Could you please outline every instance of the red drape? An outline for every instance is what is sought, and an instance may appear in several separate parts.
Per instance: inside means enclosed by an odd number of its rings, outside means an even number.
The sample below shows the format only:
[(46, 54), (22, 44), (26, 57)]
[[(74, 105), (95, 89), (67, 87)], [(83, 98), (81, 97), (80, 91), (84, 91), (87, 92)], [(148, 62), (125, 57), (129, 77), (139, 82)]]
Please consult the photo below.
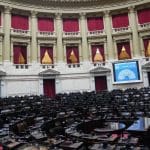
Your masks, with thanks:
[(38, 18), (38, 30), (41, 31), (46, 31), (53, 32), (54, 30), (54, 22), (53, 18)]
[(87, 17), (87, 21), (88, 31), (104, 30), (102, 29), (104, 29), (103, 18), (101, 17), (89, 17), (88, 19)]
[(27, 29), (29, 29), (29, 25), (28, 16), (24, 16), (13, 14), (12, 13), (11, 20), (11, 27), (15, 29), (29, 30)]
[(51, 47), (41, 46), (40, 49), (40, 61), (42, 64), (42, 60), (44, 55), (47, 49), (47, 51), (52, 61), (53, 64), (53, 48)]
[(27, 64), (27, 47), (26, 46), (18, 45), (14, 45), (13, 48), (13, 58), (14, 64), (19, 64), (19, 57), (21, 53), (22, 55), (25, 60), (25, 64)]
[(64, 18), (63, 21), (63, 31), (66, 32), (78, 32), (79, 30), (79, 23), (77, 18)]
[(117, 43), (117, 47), (118, 57), (119, 60), (119, 56), (123, 46), (124, 46), (126, 51), (130, 57), (131, 59), (131, 55), (130, 44), (129, 42), (120, 42), (122, 43)]
[(43, 85), (44, 95), (50, 97), (54, 97), (56, 93), (55, 92), (55, 79), (44, 79), (43, 81)]
[(104, 45), (91, 45), (91, 48), (92, 60), (94, 63), (94, 57), (96, 53), (97, 48), (98, 48), (103, 58), (103, 61), (105, 61), (104, 50)]
[(97, 76), (99, 77), (95, 77), (95, 86), (96, 92), (100, 91), (107, 90), (107, 83), (106, 76)]
[(138, 20), (139, 24), (141, 24), (150, 22), (150, 8), (148, 9), (138, 10), (137, 12), (138, 16)]
[(129, 23), (128, 14), (126, 13), (122, 14), (120, 14), (114, 15), (112, 16), (112, 20), (113, 28), (127, 27), (129, 26)]
[(144, 47), (145, 53), (145, 57), (146, 55), (146, 51), (148, 47), (148, 44), (150, 40), (150, 38), (146, 39), (143, 39)]
[(67, 64), (70, 64), (71, 62), (69, 58), (72, 51), (72, 49), (77, 59), (77, 63), (79, 63), (79, 51), (77, 46), (67, 46), (66, 49), (66, 55), (67, 59), (66, 57), (67, 61)]

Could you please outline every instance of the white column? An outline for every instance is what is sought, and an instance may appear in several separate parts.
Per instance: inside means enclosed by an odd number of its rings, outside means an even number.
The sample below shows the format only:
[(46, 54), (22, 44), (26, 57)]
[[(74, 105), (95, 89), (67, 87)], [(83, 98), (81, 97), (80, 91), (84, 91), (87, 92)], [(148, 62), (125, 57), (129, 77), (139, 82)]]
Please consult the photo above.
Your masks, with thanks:
[(2, 54), (3, 46), (2, 44), (3, 40), (1, 36), (0, 39), (0, 62), (4, 61), (2, 59), (2, 58), (3, 52)]
[(10, 62), (10, 50), (11, 52), (10, 45), (10, 36), (11, 22), (11, 8), (7, 6), (6, 6), (4, 10), (4, 61), (9, 62)]
[(89, 42), (88, 42), (89, 54), (88, 59), (89, 57), (90, 62), (92, 62), (92, 58), (91, 45), (93, 43)]
[(114, 45), (114, 55), (115, 59), (119, 60), (118, 59), (118, 54), (117, 43), (115, 39), (113, 40), (114, 42), (113, 41)]
[(56, 49), (56, 41), (53, 45), (53, 53), (54, 65), (56, 62), (56, 58), (57, 54)]
[(37, 17), (36, 16), (37, 12), (33, 11), (31, 13), (31, 34), (32, 38), (31, 43), (31, 63), (33, 63), (37, 62), (38, 52), (37, 43), (37, 39), (36, 35), (37, 31)]
[(109, 11), (106, 11), (104, 12), (105, 16), (104, 14), (104, 19), (105, 29), (107, 37), (107, 50), (108, 58), (109, 60), (114, 59), (114, 50), (112, 37), (112, 33), (111, 20), (109, 13)]
[(139, 40), (138, 36), (138, 32), (137, 25), (136, 16), (135, 12), (134, 7), (129, 7), (129, 22), (131, 27), (133, 40), (133, 51), (134, 57), (139, 57), (141, 55), (140, 52)]
[(62, 36), (62, 26), (63, 22), (62, 21), (62, 16), (61, 18), (62, 14), (58, 13), (57, 12), (56, 16), (55, 20), (56, 19), (55, 23), (56, 21), (56, 27), (55, 25), (56, 29), (57, 41), (57, 52), (56, 50), (57, 58), (57, 62), (60, 63), (58, 62), (63, 62), (64, 52), (63, 51)]
[(143, 40), (141, 35), (140, 38), (140, 48), (142, 57), (145, 57), (145, 50)]
[(104, 53), (105, 61), (109, 60), (108, 59), (107, 49), (106, 51), (107, 47), (106, 43), (107, 44), (105, 39), (104, 44)]
[(86, 20), (85, 13), (81, 13), (80, 16), (80, 28), (82, 40), (82, 49), (83, 61), (88, 61), (88, 50), (87, 35), (87, 30), (86, 25), (87, 27), (86, 23)]

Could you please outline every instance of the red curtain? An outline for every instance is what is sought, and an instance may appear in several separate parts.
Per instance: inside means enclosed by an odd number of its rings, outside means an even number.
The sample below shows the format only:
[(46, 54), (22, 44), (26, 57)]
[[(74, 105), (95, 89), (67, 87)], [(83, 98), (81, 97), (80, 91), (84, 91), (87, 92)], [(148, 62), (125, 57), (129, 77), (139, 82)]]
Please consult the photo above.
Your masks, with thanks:
[(28, 16), (24, 16), (20, 15), (12, 14), (11, 19), (11, 27), (15, 29), (29, 30), (27, 29), (29, 29), (29, 25)]
[(120, 14), (114, 15), (112, 16), (112, 20), (113, 28), (127, 27), (129, 26), (129, 23), (128, 14), (126, 13), (122, 14)]
[(51, 47), (41, 46), (40, 49), (40, 61), (42, 64), (42, 60), (44, 55), (46, 51), (46, 49), (49, 55), (52, 60), (52, 64), (53, 62), (53, 48)]
[(67, 45), (66, 50), (67, 64), (70, 64), (71, 62), (69, 58), (72, 51), (72, 49), (77, 59), (77, 63), (79, 63), (79, 51), (77, 46), (68, 46)]
[(106, 76), (97, 76), (99, 77), (95, 77), (95, 86), (96, 92), (100, 91), (107, 90), (107, 83)]
[(78, 19), (74, 18), (64, 18), (63, 21), (63, 31), (66, 32), (78, 32), (79, 30), (79, 24)]
[(146, 55), (146, 51), (148, 47), (148, 44), (150, 40), (150, 38), (146, 39), (143, 39), (144, 47), (145, 53), (145, 57)]
[(43, 81), (43, 85), (44, 95), (50, 97), (54, 97), (56, 93), (55, 92), (55, 79), (44, 79)]
[(150, 22), (150, 8), (146, 9), (140, 10), (137, 11), (138, 16), (138, 20), (139, 24), (141, 24)]
[(25, 60), (25, 64), (27, 64), (27, 47), (26, 46), (18, 45), (14, 45), (13, 48), (13, 58), (14, 64), (19, 64), (19, 57), (21, 53), (22, 55)]
[(53, 32), (54, 30), (54, 22), (53, 18), (38, 18), (38, 30), (41, 31), (46, 31)]
[(103, 61), (105, 61), (104, 50), (104, 45), (91, 45), (91, 48), (92, 60), (94, 63), (94, 57), (96, 53), (96, 51), (98, 48), (103, 58)]
[(131, 55), (130, 44), (129, 42), (123, 42), (121, 43), (117, 43), (117, 47), (118, 57), (119, 60), (119, 56), (123, 46), (124, 46), (126, 51), (130, 57), (131, 59)]
[(88, 19), (87, 17), (87, 21), (88, 31), (104, 30), (102, 29), (104, 29), (103, 18), (101, 17), (89, 17)]

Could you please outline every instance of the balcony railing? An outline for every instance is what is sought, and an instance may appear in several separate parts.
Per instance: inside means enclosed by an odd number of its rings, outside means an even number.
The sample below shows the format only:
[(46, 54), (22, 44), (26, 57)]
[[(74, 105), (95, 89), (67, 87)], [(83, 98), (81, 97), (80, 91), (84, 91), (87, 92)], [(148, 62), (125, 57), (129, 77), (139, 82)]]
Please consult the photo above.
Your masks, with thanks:
[(141, 30), (145, 30), (150, 29), (150, 22), (142, 24), (140, 24), (138, 25), (138, 29)]
[(81, 37), (80, 32), (63, 32), (63, 37), (80, 37), (80, 35)]
[(106, 62), (104, 61), (100, 62), (92, 62), (93, 66), (97, 67), (100, 66), (105, 66), (106, 64)]
[(56, 65), (52, 64), (41, 64), (42, 69), (50, 69), (55, 68)]
[(105, 31), (103, 30), (97, 30), (93, 31), (88, 31), (87, 35), (88, 33), (88, 36), (96, 36), (105, 35)]
[(112, 33), (115, 34), (122, 33), (131, 32), (131, 28), (129, 27), (121, 27), (119, 28), (114, 28), (112, 29)]
[(11, 34), (16, 35), (20, 35), (23, 36), (21, 35), (26, 36), (30, 36), (30, 31), (29, 30), (15, 29), (12, 28), (11, 30)]
[(71, 64), (67, 64), (68, 68), (78, 68), (82, 65), (79, 63), (69, 63)]
[(37, 34), (38, 37), (56, 37), (56, 33), (54, 32), (40, 31), (38, 31)]
[(28, 69), (29, 67), (29, 65), (27, 64), (14, 64), (15, 68), (18, 69)]

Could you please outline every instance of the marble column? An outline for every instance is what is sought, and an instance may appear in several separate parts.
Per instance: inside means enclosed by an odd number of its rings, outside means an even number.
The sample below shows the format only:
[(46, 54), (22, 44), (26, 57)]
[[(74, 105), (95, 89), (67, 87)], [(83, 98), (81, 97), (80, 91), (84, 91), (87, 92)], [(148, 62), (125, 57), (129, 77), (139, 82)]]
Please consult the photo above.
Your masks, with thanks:
[(31, 63), (33, 63), (37, 62), (38, 54), (37, 39), (37, 15), (36, 17), (37, 12), (33, 11), (31, 13), (31, 37), (32, 35), (31, 44)]
[(87, 34), (87, 30), (86, 26), (87, 28), (85, 13), (81, 13), (80, 16), (80, 28), (82, 40), (82, 51), (83, 61), (88, 61), (89, 52), (88, 49)]
[(141, 55), (140, 52), (139, 40), (138, 35), (138, 31), (137, 27), (136, 16), (135, 12), (134, 7), (130, 7), (128, 8), (129, 10), (129, 22), (131, 27), (132, 33), (132, 37), (133, 47), (133, 51), (134, 57), (139, 57)]
[(55, 25), (56, 29), (57, 41), (57, 47), (56, 45), (57, 49), (56, 52), (57, 56), (56, 57), (58, 58), (56, 59), (58, 63), (61, 62), (63, 62), (64, 53), (62, 39), (62, 30), (63, 32), (62, 26), (63, 22), (62, 21), (62, 16), (61, 18), (62, 14), (58, 13), (56, 15), (56, 19), (55, 17), (56, 21), (55, 19), (56, 27)]
[(10, 56), (11, 52), (10, 43), (10, 36), (11, 22), (11, 8), (7, 6), (4, 8), (4, 44), (3, 57), (5, 62), (10, 62)]
[(114, 59), (115, 49), (114, 51), (112, 36), (112, 31), (111, 22), (111, 18), (109, 12), (110, 11), (105, 11), (104, 14), (104, 19), (105, 29), (107, 37), (107, 50), (108, 58), (109, 60)]

